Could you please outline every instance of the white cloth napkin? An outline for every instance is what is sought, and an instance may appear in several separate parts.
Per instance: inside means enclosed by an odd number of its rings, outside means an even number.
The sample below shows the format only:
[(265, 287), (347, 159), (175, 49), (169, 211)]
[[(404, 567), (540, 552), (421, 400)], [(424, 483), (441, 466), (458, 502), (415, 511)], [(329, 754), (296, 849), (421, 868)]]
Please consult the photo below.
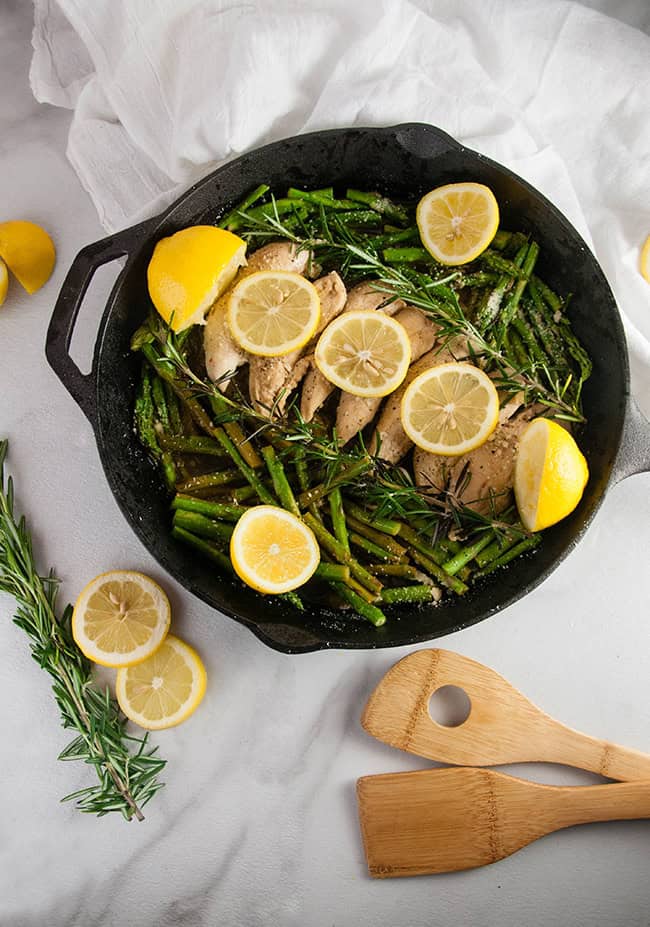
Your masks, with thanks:
[(637, 29), (567, 0), (322, 0), (317, 4), (302, 0), (98, 0), (35, 0), (34, 53), (30, 77), (36, 99), (74, 109), (67, 153), (107, 230), (114, 230), (161, 209), (185, 187), (223, 161), (264, 142), (313, 129), (355, 124), (384, 125), (408, 121), (430, 122), (515, 170), (544, 192), (569, 217), (595, 250), (623, 310), (631, 352), (635, 389), (646, 412), (650, 412), (650, 288), (637, 271), (639, 249), (650, 228), (650, 37)]

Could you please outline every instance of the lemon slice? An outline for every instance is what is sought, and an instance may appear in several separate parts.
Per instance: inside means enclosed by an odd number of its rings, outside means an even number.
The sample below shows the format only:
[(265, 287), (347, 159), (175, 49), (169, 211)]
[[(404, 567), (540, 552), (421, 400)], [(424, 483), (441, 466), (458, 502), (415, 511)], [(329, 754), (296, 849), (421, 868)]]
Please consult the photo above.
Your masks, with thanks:
[(420, 199), (416, 212), (416, 219), (422, 243), (435, 259), (444, 265), (461, 265), (473, 260), (486, 249), (494, 237), (499, 226), (499, 208), (493, 193), (486, 185), (471, 182), (444, 185), (433, 190)]
[(158, 730), (175, 726), (189, 717), (197, 708), (205, 693), (207, 678), (203, 663), (192, 647), (170, 633), (155, 653), (137, 666), (119, 668), (116, 678), (116, 696), (122, 712), (132, 721), (147, 730)]
[(358, 310), (345, 313), (330, 323), (320, 337), (315, 350), (315, 363), (325, 378), (346, 392), (356, 396), (371, 397), (381, 397), (393, 392), (402, 382), (407, 373), (411, 358), (411, 346), (407, 331), (399, 322), (383, 313), (370, 310)]
[(79, 596), (75, 605), (72, 620), (72, 632), (75, 641), (84, 655), (94, 662), (107, 666), (129, 666), (142, 662), (157, 650), (168, 632), (171, 614), (169, 601), (165, 593), (153, 580), (141, 573), (130, 571), (113, 571), (99, 575), (88, 583)]
[(247, 510), (235, 525), (230, 544), (231, 561), (238, 576), (248, 585), (262, 593), (277, 594), (293, 590), (305, 584), (313, 574), (320, 561), (319, 547), (312, 530), (293, 514), (278, 507), (267, 505), (260, 505)]
[(642, 275), (647, 282), (650, 283), (650, 235), (648, 235), (640, 253), (639, 267)]
[(9, 279), (7, 267), (5, 263), (0, 258), (0, 306), (2, 306), (6, 298), (8, 289)]
[(245, 257), (246, 243), (235, 234), (213, 226), (196, 225), (182, 230), (158, 242), (148, 266), (147, 277), (150, 297), (157, 311), (175, 332), (180, 332), (195, 324), (205, 324), (205, 318), (212, 305), (233, 280), (240, 266), (246, 263)]
[(482, 370), (468, 363), (446, 363), (426, 370), (410, 383), (402, 398), (401, 411), (402, 426), (410, 439), (419, 447), (434, 454), (459, 457), (484, 443), (498, 423), (499, 403), (498, 394), (492, 381)]
[(32, 222), (16, 220), (0, 223), (0, 257), (28, 293), (32, 294), (41, 288), (50, 277), (56, 260), (56, 252), (51, 238), (45, 230)]
[(542, 530), (556, 523), (571, 513), (578, 505), (589, 477), (588, 466), (573, 437), (560, 424), (544, 418), (538, 418), (531, 422), (521, 436), (515, 464), (514, 487), (516, 503), (523, 524), (530, 531)]
[(284, 355), (304, 346), (314, 334), (320, 318), (320, 298), (314, 285), (298, 273), (281, 271), (260, 271), (247, 276), (236, 285), (230, 297), (228, 308), (228, 321), (233, 338), (242, 348), (252, 354), (270, 357)]

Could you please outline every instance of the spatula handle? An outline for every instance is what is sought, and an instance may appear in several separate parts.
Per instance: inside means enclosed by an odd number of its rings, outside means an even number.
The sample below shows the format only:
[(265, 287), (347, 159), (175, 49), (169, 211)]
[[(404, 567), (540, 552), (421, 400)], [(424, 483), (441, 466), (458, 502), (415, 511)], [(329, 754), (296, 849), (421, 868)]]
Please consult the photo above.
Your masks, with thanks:
[(650, 781), (643, 782), (626, 782), (584, 787), (550, 787), (546, 793), (547, 810), (552, 811), (555, 829), (586, 823), (621, 820), (644, 819), (650, 818)]

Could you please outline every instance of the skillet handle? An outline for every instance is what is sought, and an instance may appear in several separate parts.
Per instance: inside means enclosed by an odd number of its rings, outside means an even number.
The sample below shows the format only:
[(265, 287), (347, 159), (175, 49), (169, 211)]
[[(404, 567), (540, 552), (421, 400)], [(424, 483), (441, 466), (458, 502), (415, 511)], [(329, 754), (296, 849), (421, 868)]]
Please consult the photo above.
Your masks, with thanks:
[(628, 396), (627, 406), (622, 437), (617, 457), (613, 469), (611, 478), (612, 482), (616, 483), (632, 475), (643, 472), (650, 472), (650, 423), (640, 410), (632, 396)]
[(76, 256), (62, 286), (48, 327), (45, 350), (49, 364), (94, 427), (96, 423), (96, 359), (89, 374), (82, 374), (70, 355), (69, 350), (76, 321), (88, 287), (97, 269), (101, 266), (120, 257), (131, 255), (148, 232), (152, 219), (146, 221), (86, 246)]
[(459, 150), (464, 147), (451, 136), (437, 127), (423, 123), (404, 123), (388, 131), (394, 132), (397, 142), (412, 155), (424, 160), (429, 160), (452, 150)]

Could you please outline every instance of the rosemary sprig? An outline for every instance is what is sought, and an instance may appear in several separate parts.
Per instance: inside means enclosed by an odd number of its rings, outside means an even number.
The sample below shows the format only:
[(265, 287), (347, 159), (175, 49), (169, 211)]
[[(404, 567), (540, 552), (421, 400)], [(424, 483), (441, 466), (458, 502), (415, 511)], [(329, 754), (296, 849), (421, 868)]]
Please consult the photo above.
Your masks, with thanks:
[(58, 581), (52, 571), (45, 577), (39, 576), (33, 555), (31, 538), (24, 517), (17, 519), (14, 514), (14, 488), (11, 476), (5, 483), (4, 464), (8, 448), (7, 439), (0, 442), (0, 592), (8, 593), (15, 599), (17, 607), (14, 621), (30, 638), (32, 656), (53, 679), (52, 688), (61, 713), (63, 727), (77, 731), (77, 736), (59, 755), (60, 760), (79, 760), (94, 767), (100, 783), (82, 789), (65, 797), (63, 801), (74, 800), (79, 810), (101, 816), (117, 810), (127, 819), (143, 820), (142, 808), (163, 785), (157, 778), (166, 762), (156, 755), (157, 747), (150, 747), (147, 734), (141, 739), (125, 734), (125, 721), (107, 689), (102, 690), (92, 683), (90, 665), (74, 643), (70, 627), (72, 608), (69, 604), (58, 618), (56, 607)]

